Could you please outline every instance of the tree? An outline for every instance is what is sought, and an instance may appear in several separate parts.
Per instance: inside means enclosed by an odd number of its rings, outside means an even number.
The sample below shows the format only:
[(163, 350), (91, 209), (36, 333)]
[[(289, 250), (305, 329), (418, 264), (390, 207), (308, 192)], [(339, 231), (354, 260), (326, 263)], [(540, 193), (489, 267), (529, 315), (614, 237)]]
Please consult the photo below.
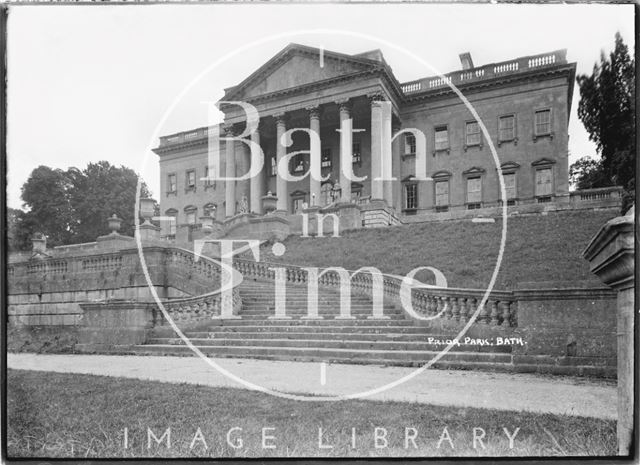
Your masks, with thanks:
[(595, 64), (591, 75), (578, 75), (577, 79), (581, 96), (578, 109), (578, 115), (588, 132), (590, 140), (595, 142), (600, 159), (597, 165), (587, 163), (582, 159), (572, 165), (571, 169), (575, 174), (578, 185), (589, 185), (593, 187), (601, 187), (611, 185), (622, 185), (629, 194), (635, 190), (635, 88), (634, 60), (630, 56), (620, 34), (616, 32), (614, 51), (607, 57), (603, 51), (599, 63)]
[(30, 235), (36, 232), (40, 232), (46, 235), (50, 245), (68, 244), (73, 236), (73, 215), (68, 193), (71, 181), (66, 172), (45, 166), (39, 166), (34, 169), (21, 189), (21, 197), (28, 211), (22, 215), (19, 225), (20, 229), (16, 232), (19, 236)]
[(585, 156), (579, 159), (571, 165), (569, 173), (570, 177), (570, 183), (578, 189), (588, 189), (598, 187), (610, 186), (614, 185), (613, 181), (604, 174), (601, 161), (590, 157)]
[[(132, 236), (134, 231), (134, 211), (138, 176), (131, 168), (111, 166), (107, 161), (101, 161), (97, 163), (90, 163), (84, 171), (74, 173), (74, 181), (69, 189), (70, 203), (76, 215), (77, 223), (77, 231), (73, 238), (77, 242), (83, 242), (92, 241), (100, 235), (105, 234), (106, 218), (115, 214), (123, 220), (120, 233)], [(143, 181), (141, 188), (141, 198), (148, 197), (150, 193)]]
[[(82, 171), (76, 168), (70, 168), (66, 171), (43, 166), (35, 168), (22, 188), (22, 199), (28, 211), (15, 214), (15, 222), (12, 245), (14, 249), (28, 248), (30, 237), (37, 232), (45, 233), (49, 245), (53, 246), (73, 243), (93, 241), (99, 236), (107, 233), (106, 219), (114, 213), (124, 220), (120, 233), (133, 236), (135, 203), (138, 177), (134, 171), (124, 166), (117, 167), (104, 160), (97, 163), (91, 163)], [(142, 181), (141, 197), (150, 197), (150, 192)]]
[(31, 246), (30, 236), (29, 232), (31, 228), (26, 224), (27, 220), (25, 212), (19, 209), (7, 208), (7, 237), (9, 250), (29, 250)]

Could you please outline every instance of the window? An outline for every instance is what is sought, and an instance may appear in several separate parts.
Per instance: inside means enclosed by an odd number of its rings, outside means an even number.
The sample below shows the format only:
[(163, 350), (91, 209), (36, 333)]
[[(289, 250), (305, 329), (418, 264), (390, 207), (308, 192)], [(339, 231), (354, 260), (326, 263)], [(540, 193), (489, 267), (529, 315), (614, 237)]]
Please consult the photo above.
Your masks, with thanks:
[(177, 178), (176, 174), (169, 174), (168, 177), (168, 187), (167, 192), (170, 193), (176, 193), (177, 191)]
[(352, 145), (352, 162), (355, 164), (360, 164), (361, 162), (361, 154), (360, 143), (355, 141)]
[(321, 168), (331, 168), (332, 164), (331, 151), (332, 150), (328, 148), (326, 149), (322, 149), (321, 158)]
[(468, 208), (479, 208), (482, 201), (482, 186), (481, 177), (473, 177), (467, 178), (467, 200)]
[(448, 129), (447, 126), (441, 126), (435, 128), (435, 151), (443, 150), (447, 150), (449, 147)]
[(536, 182), (535, 193), (536, 197), (543, 197), (550, 198), (552, 194), (552, 168), (549, 167), (547, 168), (536, 169)]
[(187, 224), (192, 225), (196, 224), (197, 207), (187, 207), (185, 208), (186, 222)]
[(211, 181), (209, 178), (209, 167), (207, 166), (205, 166), (204, 171), (204, 179), (205, 177), (204, 184), (205, 188), (206, 188), (210, 187), (215, 188), (215, 181)]
[(481, 134), (479, 125), (477, 121), (466, 122), (466, 140), (465, 142), (466, 146), (471, 146), (480, 145), (481, 141)]
[(169, 217), (169, 221), (168, 222), (169, 226), (168, 233), (170, 237), (171, 238), (175, 238), (176, 233), (177, 229), (177, 217), (178, 213), (175, 209), (170, 209), (165, 212), (165, 216)]
[(326, 206), (333, 202), (333, 187), (331, 183), (327, 182), (322, 184), (320, 194), (320, 206)]
[(415, 155), (416, 151), (416, 139), (414, 134), (406, 134), (405, 137), (405, 147), (404, 154), (407, 155)]
[(293, 158), (294, 163), (293, 170), (294, 173), (300, 173), (305, 171), (305, 164), (304, 155), (300, 154)]
[(293, 200), (293, 212), (294, 214), (299, 213), (303, 212), (302, 211), (305, 206), (305, 198), (301, 196), (299, 197), (294, 197)]
[(277, 172), (277, 161), (275, 156), (271, 156), (270, 159), (270, 176), (276, 176)]
[(196, 184), (196, 174), (195, 170), (188, 170), (186, 173), (186, 190), (195, 190)]
[(435, 197), (436, 207), (447, 207), (449, 204), (449, 180), (435, 181)]
[(418, 198), (417, 187), (418, 187), (416, 183), (408, 183), (404, 185), (405, 195), (405, 209), (416, 209), (418, 206)]
[(535, 136), (540, 136), (547, 135), (551, 134), (551, 109), (546, 109), (544, 110), (539, 110), (535, 112)]
[(507, 201), (511, 201), (517, 198), (516, 183), (516, 173), (508, 173), (507, 174), (503, 174), (503, 178), (505, 186), (506, 193), (506, 197)]
[(516, 136), (515, 127), (515, 115), (507, 115), (499, 117), (499, 136), (498, 141), (501, 142), (510, 141), (514, 140)]

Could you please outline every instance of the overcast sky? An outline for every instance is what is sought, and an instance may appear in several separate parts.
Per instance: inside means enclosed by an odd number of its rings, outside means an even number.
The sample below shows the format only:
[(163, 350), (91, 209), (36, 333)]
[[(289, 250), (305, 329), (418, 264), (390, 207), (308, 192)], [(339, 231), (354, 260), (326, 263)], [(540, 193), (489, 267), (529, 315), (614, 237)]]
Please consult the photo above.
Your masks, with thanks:
[[(305, 32), (272, 40), (245, 50), (209, 72), (182, 97), (164, 123), (158, 127), (169, 107), (197, 76), (222, 57), (269, 35), (315, 29), (333, 29), (365, 34), (415, 53), (443, 73), (460, 68), (458, 53), (471, 51), (475, 66), (563, 48), (568, 49), (568, 61), (577, 62), (577, 73), (589, 73), (603, 50), (611, 51), (616, 30), (633, 51), (633, 5), (512, 5), (362, 4), (272, 5), (219, 4), (215, 5), (11, 6), (8, 27), (8, 206), (21, 208), (20, 188), (37, 165), (84, 168), (89, 161), (106, 160), (133, 168), (142, 175), (157, 199), (159, 189), (158, 158), (148, 151), (156, 131), (160, 135), (207, 125), (207, 108), (202, 102), (220, 99), (223, 88), (237, 84), (286, 45), (295, 42), (350, 54), (379, 48), (401, 82), (434, 74), (402, 52), (374, 40), (334, 34)], [(572, 161), (583, 155), (595, 155), (595, 149), (576, 114), (579, 93), (576, 85), (569, 130)]]

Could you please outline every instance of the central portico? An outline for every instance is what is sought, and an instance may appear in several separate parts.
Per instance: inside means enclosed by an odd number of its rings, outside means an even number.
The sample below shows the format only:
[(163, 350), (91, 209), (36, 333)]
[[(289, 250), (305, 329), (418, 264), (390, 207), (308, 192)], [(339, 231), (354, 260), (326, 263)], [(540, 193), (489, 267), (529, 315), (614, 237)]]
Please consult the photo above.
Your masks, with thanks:
[[(350, 56), (325, 51), (321, 57), (318, 49), (296, 46), (291, 46), (236, 87), (227, 89), (222, 102), (238, 101), (251, 104), (259, 111), (260, 125), (250, 136), (253, 142), (260, 145), (265, 156), (265, 165), (261, 174), (246, 181), (227, 181), (225, 188), (225, 217), (232, 217), (238, 213), (237, 204), (244, 198), (248, 199), (248, 212), (263, 214), (263, 197), (271, 192), (277, 199), (277, 212), (298, 213), (304, 205), (311, 207), (325, 207), (332, 203), (357, 203), (365, 199), (381, 200), (393, 205), (393, 183), (384, 181), (393, 175), (391, 140), (392, 128), (399, 123), (397, 102), (399, 85), (388, 71), (380, 53), (369, 52), (366, 57)], [(250, 147), (246, 143), (226, 141), (224, 151), (224, 173), (241, 175), (249, 171), (251, 158)], [(246, 128), (246, 113), (240, 105), (222, 103), (219, 109), (225, 113), (225, 130), (228, 137), (239, 136)], [(277, 175), (277, 164), (286, 154), (299, 151), (310, 151), (295, 156), (289, 165), (289, 172), (295, 176), (307, 176), (301, 181), (289, 182)], [(303, 131), (293, 132), (288, 148), (280, 142), (285, 132), (295, 128), (309, 128), (321, 136), (319, 145)], [(321, 182), (308, 174), (311, 161), (320, 162), (322, 177), (327, 179)], [(389, 102), (390, 112), (383, 112), (384, 102)], [(352, 169), (354, 181), (348, 180), (346, 173)]]
[[(248, 212), (263, 214), (263, 197), (271, 192), (277, 199), (277, 211), (297, 214), (304, 204), (310, 207), (325, 207), (332, 203), (357, 203), (365, 198), (385, 201), (391, 206), (393, 197), (391, 183), (381, 180), (390, 178), (392, 171), (391, 135), (392, 125), (391, 118), (383, 118), (382, 104), (384, 100), (383, 93), (331, 100), (327, 97), (313, 106), (265, 115), (261, 115), (259, 127), (250, 135), (251, 141), (260, 146), (264, 155), (264, 168), (260, 174), (244, 181), (225, 181), (225, 217), (231, 217), (239, 213), (237, 206), (243, 197), (248, 200)], [(251, 147), (241, 141), (223, 141), (225, 147), (222, 171), (229, 177), (242, 175), (249, 172), (251, 160)], [(289, 171), (292, 176), (306, 176), (301, 181), (288, 181), (277, 174), (277, 167), (284, 155), (294, 152), (303, 152), (290, 159)], [(225, 125), (225, 136), (236, 137), (245, 131), (246, 122)], [(291, 133), (291, 143), (288, 147), (281, 143), (287, 130), (308, 128), (320, 136), (319, 142), (302, 130)], [(319, 164), (323, 181), (319, 180), (309, 174), (312, 160)], [(350, 170), (353, 174), (350, 179), (346, 176)]]

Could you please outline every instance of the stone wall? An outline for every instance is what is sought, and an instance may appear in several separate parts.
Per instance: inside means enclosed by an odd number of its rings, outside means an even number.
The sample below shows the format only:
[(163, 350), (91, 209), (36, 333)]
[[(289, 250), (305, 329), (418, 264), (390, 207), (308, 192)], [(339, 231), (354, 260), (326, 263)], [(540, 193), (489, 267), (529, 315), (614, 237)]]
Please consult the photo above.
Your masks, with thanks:
[[(33, 258), (27, 261), (11, 260), (9, 265), (8, 308), (8, 325), (74, 326), (82, 323), (83, 310), (80, 304), (92, 302), (132, 301), (139, 302), (154, 302), (154, 296), (147, 282), (137, 248), (127, 248), (116, 251), (94, 247), (81, 253), (74, 248), (51, 249), (48, 257)], [(204, 295), (219, 287), (220, 275), (217, 265), (205, 258), (197, 261), (192, 252), (174, 247), (150, 246), (143, 248), (147, 271), (156, 294), (160, 299), (167, 300)]]
[(616, 294), (608, 289), (536, 289), (515, 291), (514, 296), (517, 301), (517, 312), (518, 324), (514, 333), (528, 343), (524, 346), (516, 346), (514, 352), (514, 364), (524, 367), (543, 364), (557, 366), (557, 372), (567, 372), (566, 367), (580, 365), (590, 367), (582, 369), (584, 374), (615, 377), (616, 369), (616, 321), (615, 316)]

